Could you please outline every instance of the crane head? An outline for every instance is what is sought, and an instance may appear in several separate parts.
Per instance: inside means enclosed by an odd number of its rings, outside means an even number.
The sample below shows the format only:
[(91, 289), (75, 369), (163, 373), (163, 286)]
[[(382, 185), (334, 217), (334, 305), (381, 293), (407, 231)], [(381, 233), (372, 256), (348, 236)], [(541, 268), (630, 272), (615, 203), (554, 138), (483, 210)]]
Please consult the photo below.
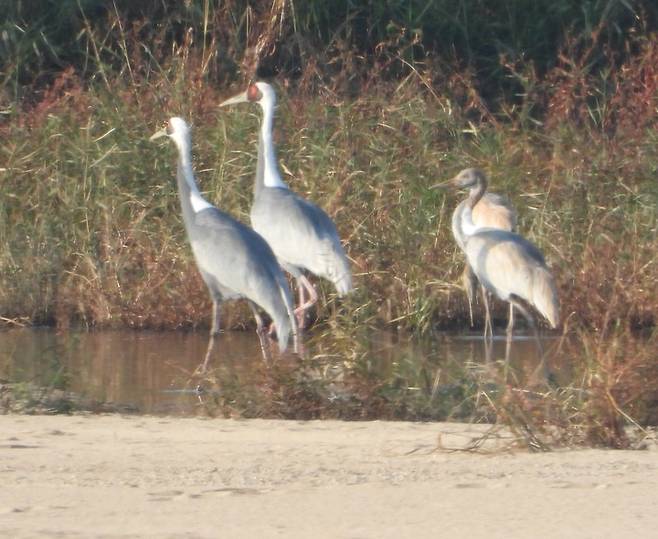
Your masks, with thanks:
[(246, 90), (222, 102), (219, 106), (222, 107), (243, 102), (258, 103), (264, 108), (268, 106), (274, 106), (276, 102), (276, 98), (274, 90), (271, 85), (265, 82), (257, 82), (253, 83), (250, 83)]
[(482, 185), (486, 185), (486, 177), (483, 171), (477, 168), (468, 168), (462, 170), (455, 176), (449, 180), (440, 183), (432, 186), (431, 189), (439, 188), (452, 187), (459, 189), (472, 189)]
[(190, 130), (188, 124), (181, 117), (173, 117), (164, 123), (163, 127), (151, 136), (149, 140), (152, 141), (164, 136), (168, 136), (178, 143), (187, 141), (190, 137)]

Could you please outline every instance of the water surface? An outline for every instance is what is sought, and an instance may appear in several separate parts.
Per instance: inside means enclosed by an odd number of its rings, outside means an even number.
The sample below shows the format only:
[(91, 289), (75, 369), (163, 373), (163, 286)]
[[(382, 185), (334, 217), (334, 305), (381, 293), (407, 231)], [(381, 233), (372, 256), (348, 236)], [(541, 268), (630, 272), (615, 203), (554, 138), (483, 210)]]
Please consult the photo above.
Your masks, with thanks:
[[(468, 399), (468, 369), (480, 369), (487, 364), (484, 344), (481, 335), (440, 335), (422, 340), (405, 338), (387, 332), (372, 332), (356, 337), (317, 334), (307, 342), (304, 359), (288, 354), (268, 364), (262, 358), (258, 341), (252, 332), (231, 331), (220, 335), (209, 374), (203, 378), (195, 373), (207, 348), (206, 332), (104, 331), (70, 331), (59, 333), (49, 329), (18, 329), (0, 332), (0, 381), (22, 390), (24, 398), (57, 397), (46, 407), (110, 411), (145, 414), (301, 417), (393, 417), (415, 419), (437, 419), (459, 414), (460, 399)], [(526, 376), (538, 366), (539, 360), (534, 340), (518, 336), (513, 343), (510, 364), (517, 376)], [(504, 338), (494, 340), (493, 359), (504, 357)], [(544, 339), (544, 348), (551, 354), (557, 339)], [(569, 375), (561, 366), (556, 372), (562, 377)]]

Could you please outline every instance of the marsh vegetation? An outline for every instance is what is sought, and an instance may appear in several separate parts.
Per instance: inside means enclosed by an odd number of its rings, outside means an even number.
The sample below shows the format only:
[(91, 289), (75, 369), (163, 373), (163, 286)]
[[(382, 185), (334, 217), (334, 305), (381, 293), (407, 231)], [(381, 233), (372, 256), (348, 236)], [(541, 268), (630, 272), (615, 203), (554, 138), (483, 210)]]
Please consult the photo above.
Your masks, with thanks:
[[(208, 327), (210, 306), (204, 285), (194, 268), (179, 215), (175, 186), (175, 155), (149, 145), (148, 137), (169, 115), (181, 115), (193, 122), (195, 165), (202, 190), (212, 202), (248, 223), (258, 118), (256, 112), (217, 110), (217, 104), (251, 76), (270, 77), (279, 87), (280, 105), (275, 123), (278, 152), (287, 183), (325, 208), (337, 224), (353, 264), (357, 293), (339, 304), (322, 284), (316, 336), (331, 333), (334, 352), (351, 362), (356, 356), (353, 337), (374, 328), (423, 336), (468, 327), (468, 310), (458, 283), (463, 261), (450, 235), (449, 218), (459, 199), (427, 188), (468, 165), (487, 169), (494, 191), (507, 194), (519, 211), (519, 231), (542, 249), (557, 279), (565, 336), (577, 336), (585, 345), (575, 368), (582, 398), (561, 387), (532, 400), (511, 389), (492, 398), (492, 418), (516, 422), (519, 409), (535, 425), (591, 425), (595, 442), (623, 445), (621, 427), (658, 400), (655, 323), (658, 310), (657, 232), (658, 182), (658, 12), (652, 1), (533, 2), (510, 0), (494, 12), (475, 1), (381, 2), (376, 9), (363, 3), (279, 2), (221, 2), (198, 0), (183, 3), (72, 1), (54, 3), (12, 2), (0, 27), (0, 136), (0, 317), (6, 326), (34, 326), (159, 329)], [(250, 326), (248, 308), (227, 306), (225, 320), (231, 329)], [(506, 306), (497, 304), (493, 315), (500, 326)]]

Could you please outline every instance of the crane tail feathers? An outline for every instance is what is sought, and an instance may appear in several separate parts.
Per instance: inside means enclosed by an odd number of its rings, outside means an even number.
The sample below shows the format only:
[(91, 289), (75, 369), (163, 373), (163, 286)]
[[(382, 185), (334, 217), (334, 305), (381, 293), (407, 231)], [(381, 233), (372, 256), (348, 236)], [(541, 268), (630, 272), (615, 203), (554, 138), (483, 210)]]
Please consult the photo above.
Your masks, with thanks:
[(352, 275), (348, 259), (344, 252), (341, 252), (336, 258), (333, 268), (329, 274), (332, 276), (331, 280), (333, 283), (339, 296), (342, 297), (353, 291)]
[(291, 329), (290, 323), (287, 315), (273, 321), (275, 325), (277, 333), (277, 339), (279, 350), (282, 353), (286, 351), (288, 344), (289, 337)]
[(279, 286), (279, 290), (282, 302), (281, 308), (277, 309), (276, 316), (272, 316), (273, 321), (276, 328), (277, 334), (278, 344), (280, 352), (284, 352), (287, 348), (290, 334), (293, 330), (294, 318), (294, 307), (291, 294), (286, 280), (282, 272), (276, 279)]
[(353, 290), (353, 286), (351, 273), (348, 271), (341, 275), (341, 276), (334, 280), (334, 285), (339, 296), (341, 297), (346, 295)]
[(560, 319), (559, 308), (559, 303), (557, 291), (554, 281), (549, 271), (544, 268), (536, 269), (536, 275), (534, 280), (533, 293), (533, 305), (547, 320), (553, 329), (557, 328)]

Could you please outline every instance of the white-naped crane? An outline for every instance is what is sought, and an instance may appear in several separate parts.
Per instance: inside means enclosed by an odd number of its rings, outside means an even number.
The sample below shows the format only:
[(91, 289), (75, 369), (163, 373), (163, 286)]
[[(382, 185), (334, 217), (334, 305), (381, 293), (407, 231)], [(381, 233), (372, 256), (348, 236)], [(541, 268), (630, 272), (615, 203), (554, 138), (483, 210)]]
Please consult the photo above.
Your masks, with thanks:
[[(462, 188), (474, 191), (482, 190), (483, 194), (472, 210), (471, 214), (474, 225), (478, 228), (492, 228), (516, 232), (517, 215), (515, 211), (504, 197), (497, 194), (486, 191), (487, 185), (486, 177), (481, 170), (472, 168), (461, 171), (459, 175), (463, 175)], [(462, 284), (467, 295), (469, 310), (470, 325), (473, 326), (473, 304), (478, 286), (478, 280), (467, 260), (462, 276)], [(465, 240), (462, 222), (467, 200), (463, 200), (455, 209), (452, 216), (451, 225), (453, 236), (460, 250), (465, 253)], [(480, 285), (485, 312), (485, 334), (492, 335), (492, 324), (487, 292), (485, 288)], [(510, 309), (514, 308), (510, 304)]]
[(497, 297), (510, 304), (510, 314), (507, 329), (508, 344), (512, 339), (514, 321), (514, 308), (522, 313), (533, 330), (539, 344), (535, 321), (528, 307), (532, 308), (544, 317), (553, 329), (559, 325), (559, 304), (557, 291), (553, 277), (545, 262), (543, 255), (535, 245), (517, 233), (497, 228), (481, 228), (475, 224), (473, 215), (485, 194), (487, 185), (482, 170), (470, 168), (463, 170), (453, 178), (434, 187), (453, 187), (461, 189), (469, 188), (470, 192), (459, 218), (461, 238), (464, 244), (463, 249), (469, 265), (482, 286)]
[(276, 96), (272, 86), (264, 82), (251, 83), (245, 91), (222, 102), (220, 107), (246, 102), (259, 104), (263, 113), (259, 136), (257, 169), (254, 187), (254, 197), (250, 214), (252, 227), (267, 240), (283, 268), (295, 278), (299, 291), (299, 304), (295, 310), (300, 330), (304, 328), (307, 311), (317, 302), (318, 296), (314, 287), (305, 275), (305, 271), (328, 280), (332, 282), (339, 296), (345, 295), (353, 289), (350, 265), (333, 221), (322, 209), (291, 190), (282, 179), (278, 167), (272, 135)]
[(220, 307), (223, 300), (246, 298), (256, 320), (259, 340), (264, 358), (270, 359), (268, 338), (258, 307), (262, 308), (271, 318), (276, 329), (279, 349), (283, 352), (286, 348), (290, 333), (294, 336), (295, 351), (298, 350), (297, 330), (292, 297), (287, 281), (269, 245), (259, 234), (209, 203), (200, 193), (194, 177), (191, 154), (191, 136), (189, 126), (182, 118), (174, 117), (167, 122), (165, 127), (151, 136), (150, 141), (166, 136), (174, 142), (178, 150), (177, 181), (184, 224), (199, 271), (209, 290), (213, 305), (209, 343), (201, 370), (205, 371), (215, 344), (215, 338), (220, 330)]

